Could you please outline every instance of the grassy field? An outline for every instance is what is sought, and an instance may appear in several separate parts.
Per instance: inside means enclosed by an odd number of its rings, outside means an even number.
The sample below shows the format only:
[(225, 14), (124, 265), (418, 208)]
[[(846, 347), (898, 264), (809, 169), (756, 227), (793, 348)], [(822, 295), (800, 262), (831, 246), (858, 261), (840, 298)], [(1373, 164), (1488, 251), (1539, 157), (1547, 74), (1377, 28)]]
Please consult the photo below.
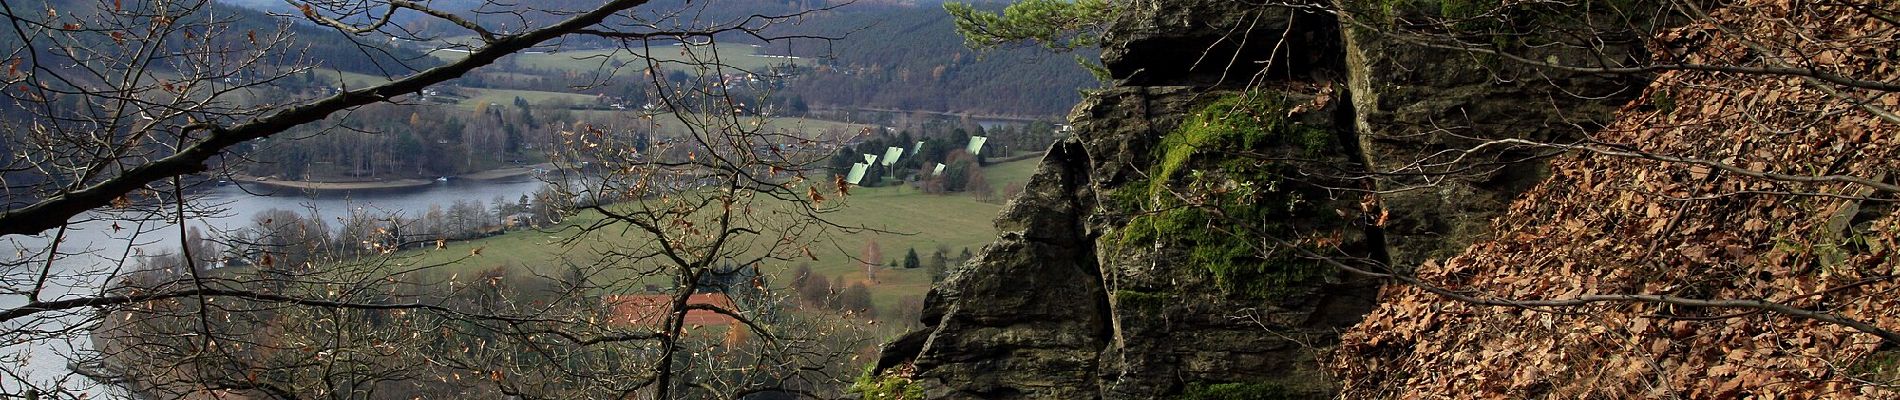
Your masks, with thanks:
[[(812, 250), (818, 261), (779, 263), (765, 266), (766, 273), (775, 275), (774, 286), (789, 285), (790, 272), (802, 263), (808, 263), (816, 273), (830, 279), (841, 275), (846, 283), (864, 282), (872, 288), (874, 304), (881, 310), (892, 310), (904, 296), (921, 296), (932, 284), (926, 268), (877, 268), (874, 282), (865, 268), (851, 258), (860, 256), (869, 242), (876, 241), (882, 250), (884, 262), (901, 261), (909, 249), (915, 249), (925, 261), (941, 245), (954, 256), (966, 248), (974, 253), (996, 237), (992, 220), (1000, 210), (1001, 204), (977, 201), (966, 195), (933, 195), (902, 186), (854, 189), (837, 211), (825, 215), (831, 222), (847, 226), (860, 226), (894, 233), (828, 232)], [(494, 237), (451, 244), (446, 249), (429, 251), (407, 261), (421, 265), (455, 262), (452, 266), (436, 269), (432, 274), (472, 276), (478, 271), (504, 265), (521, 274), (555, 275), (563, 263), (591, 264), (596, 258), (593, 248), (606, 248), (628, 240), (643, 240), (637, 235), (597, 235), (575, 243), (563, 243), (566, 234), (519, 231)], [(1029, 159), (992, 165), (985, 170), (994, 177), (1026, 177), (1038, 160)], [(600, 219), (599, 215), (585, 214), (568, 219), (569, 225), (584, 225)], [(1007, 180), (991, 179), (999, 189)], [(480, 255), (472, 255), (479, 247)]]
[[(601, 62), (611, 55), (615, 60), (626, 61), (638, 60), (636, 56), (622, 52), (616, 54), (611, 50), (586, 50), (549, 53), (525, 53), (511, 56), (503, 62), (515, 62), (527, 67), (572, 74), (591, 73), (601, 70)], [(591, 94), (569, 92), (480, 88), (458, 88), (467, 98), (453, 103), (457, 107), (470, 110), (483, 103), (511, 105), (516, 97), (534, 104), (543, 105), (559, 100), (576, 105), (594, 105), (597, 97)], [(805, 118), (774, 117), (764, 119), (765, 130), (773, 131), (854, 134), (871, 126), (869, 125)], [(730, 64), (743, 68), (761, 68), (771, 63), (783, 63), (781, 59), (756, 57), (752, 45), (718, 45), (720, 56)], [(329, 84), (357, 88), (388, 82), (386, 77), (318, 68), (313, 75)], [(613, 117), (624, 117), (633, 111), (615, 110), (570, 110), (574, 116), (583, 121), (606, 121)], [(675, 115), (658, 116), (661, 134), (676, 136), (686, 133), (686, 124)], [(678, 61), (687, 59), (678, 46), (654, 46), (653, 54), (657, 59)], [(438, 51), (433, 56), (445, 59), (460, 57), (465, 53)], [(488, 72), (494, 74), (532, 77), (537, 75), (506, 72)], [(638, 73), (636, 69), (615, 72), (621, 75)], [(708, 49), (712, 47), (701, 46), (695, 48)]]
[[(509, 106), (518, 97), (534, 104), (545, 105), (554, 100), (562, 100), (572, 104), (594, 104), (596, 97), (592, 95), (560, 92), (475, 88), (464, 88), (460, 91), (470, 97), (455, 106), (472, 111), (478, 104), (489, 103)], [(763, 124), (764, 131), (776, 131), (818, 134), (830, 132), (842, 135), (853, 135), (872, 126), (818, 119), (791, 117), (775, 117), (761, 118), (748, 116), (739, 121), (746, 124)], [(598, 122), (611, 121), (617, 118), (628, 118), (640, 112), (631, 110), (605, 110), (587, 109), (569, 111), (577, 120)], [(656, 116), (659, 126), (659, 134), (667, 136), (679, 136), (687, 133), (687, 123), (676, 115), (667, 114)]]
[[(816, 135), (828, 132), (835, 132), (846, 135), (853, 135), (872, 126), (868, 125), (816, 119), (793, 117), (769, 117), (763, 119), (764, 131), (780, 131)], [(676, 115), (667, 114), (657, 116), (661, 135), (676, 136), (686, 133), (686, 123)], [(607, 120), (616, 115), (625, 115), (631, 111), (607, 110), (572, 110), (573, 115), (582, 120), (599, 121)], [(758, 118), (749, 116), (740, 118), (740, 123), (751, 124), (757, 123)]]
[(1039, 155), (1020, 160), (992, 165), (985, 169), (986, 177), (1000, 196), (1004, 187), (1011, 183), (1027, 184), (1028, 179), (1035, 171), (1037, 164), (1041, 159)]
[(316, 68), (313, 73), (314, 76), (323, 81), (334, 85), (340, 83), (345, 87), (352, 89), (358, 89), (377, 84), (385, 83), (391, 80), (382, 76), (335, 70), (324, 68)]
[(460, 106), (472, 110), (477, 104), (492, 103), (497, 105), (512, 106), (514, 98), (519, 97), (533, 104), (541, 105), (557, 99), (566, 101), (572, 104), (593, 104), (597, 96), (593, 95), (561, 92), (478, 88), (463, 88), (458, 89), (470, 98), (459, 102)]
[[(756, 55), (754, 46), (737, 44), (722, 44), (715, 46), (693, 46), (689, 54), (686, 47), (669, 45), (651, 47), (650, 51), (638, 54), (622, 49), (569, 50), (550, 52), (525, 52), (507, 57), (499, 61), (505, 65), (512, 65), (520, 68), (578, 74), (588, 74), (599, 73), (624, 66), (617, 74), (637, 74), (644, 69), (649, 57), (663, 68), (687, 68), (683, 63), (699, 63), (717, 57), (724, 65), (747, 70), (760, 71), (774, 64), (784, 64), (787, 60)], [(455, 60), (464, 57), (466, 53), (444, 50), (431, 53), (434, 57), (446, 61)]]

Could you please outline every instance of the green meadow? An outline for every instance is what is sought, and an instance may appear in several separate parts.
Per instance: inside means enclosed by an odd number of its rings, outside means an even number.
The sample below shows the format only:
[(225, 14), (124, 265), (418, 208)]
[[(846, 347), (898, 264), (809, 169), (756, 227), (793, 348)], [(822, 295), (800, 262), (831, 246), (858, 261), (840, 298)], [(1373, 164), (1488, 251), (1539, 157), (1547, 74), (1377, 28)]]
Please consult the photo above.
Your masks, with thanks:
[[(548, 71), (590, 77), (608, 70), (615, 74), (640, 74), (649, 62), (659, 65), (661, 69), (683, 68), (689, 64), (698, 64), (717, 58), (724, 66), (757, 72), (776, 64), (785, 64), (787, 59), (758, 56), (754, 46), (739, 44), (721, 44), (714, 46), (690, 46), (662, 45), (639, 49), (605, 49), (534, 51), (515, 54), (503, 58), (500, 62), (523, 69)], [(463, 57), (467, 54), (456, 51), (438, 50), (429, 55), (447, 61)], [(739, 73), (735, 70), (728, 73)]]
[[(652, 116), (659, 125), (657, 130), (661, 135), (678, 137), (687, 134), (688, 126), (722, 126), (728, 124), (736, 124), (745, 129), (758, 129), (763, 132), (783, 132), (817, 140), (824, 139), (826, 134), (843, 135), (827, 137), (833, 139), (839, 139), (853, 135), (873, 126), (869, 125), (799, 117), (772, 117), (740, 116), (737, 120), (724, 123), (707, 122), (705, 113), (693, 116), (694, 120), (690, 125), (677, 114), (664, 113)], [(610, 121), (614, 117), (628, 114), (633, 111), (609, 110), (572, 110), (578, 120), (595, 121)]]
[(477, 105), (487, 103), (512, 107), (515, 98), (520, 98), (533, 104), (547, 104), (555, 100), (559, 100), (574, 104), (593, 104), (596, 99), (596, 95), (573, 93), (542, 91), (480, 88), (461, 88), (460, 91), (467, 95), (468, 99), (460, 101), (459, 105), (465, 108), (472, 109)]
[[(1003, 206), (998, 202), (977, 201), (967, 194), (932, 195), (904, 185), (871, 188), (854, 188), (841, 200), (833, 197), (826, 200), (833, 208), (823, 216), (836, 225), (862, 227), (883, 232), (827, 230), (810, 249), (817, 260), (802, 259), (764, 264), (764, 271), (773, 277), (772, 286), (782, 288), (789, 285), (791, 272), (801, 264), (810, 265), (815, 273), (829, 279), (840, 277), (847, 284), (863, 282), (872, 289), (873, 302), (879, 310), (892, 310), (905, 296), (921, 296), (932, 284), (927, 268), (905, 269), (900, 266), (907, 251), (914, 248), (926, 262), (939, 245), (948, 249), (952, 257), (966, 248), (975, 253), (997, 236), (991, 219)], [(561, 227), (546, 231), (524, 230), (476, 240), (451, 243), (445, 248), (416, 252), (400, 259), (408, 265), (441, 265), (424, 272), (440, 279), (452, 276), (473, 277), (481, 271), (504, 265), (516, 276), (556, 276), (568, 262), (587, 266), (599, 260), (598, 250), (624, 246), (628, 240), (646, 240), (642, 235), (625, 233), (618, 227), (574, 240), (574, 227), (586, 226), (602, 219), (597, 213), (585, 213), (568, 218)], [(1026, 179), (1038, 160), (1033, 158), (992, 165), (984, 169), (997, 189)], [(883, 257), (880, 264), (899, 263), (898, 269), (882, 266), (869, 270), (857, 260), (871, 241), (876, 241)], [(631, 268), (618, 274), (598, 276), (605, 279), (621, 279), (635, 274)]]

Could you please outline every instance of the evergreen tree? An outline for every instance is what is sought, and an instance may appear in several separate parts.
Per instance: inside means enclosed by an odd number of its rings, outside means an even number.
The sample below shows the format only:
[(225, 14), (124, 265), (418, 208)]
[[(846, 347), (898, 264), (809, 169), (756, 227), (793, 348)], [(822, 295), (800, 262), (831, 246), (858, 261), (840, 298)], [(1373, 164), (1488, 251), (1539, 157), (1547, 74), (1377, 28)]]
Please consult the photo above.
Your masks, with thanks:
[(910, 248), (905, 257), (903, 263), (903, 268), (910, 269), (920, 268), (922, 265), (920, 257), (914, 248)]
[(646, 152), (650, 148), (651, 140), (649, 133), (644, 130), (639, 130), (635, 135), (633, 146), (636, 150), (642, 153)]
[(949, 262), (945, 249), (941, 248), (934, 252), (927, 266), (929, 275), (933, 283), (941, 282), (947, 275), (949, 266)]

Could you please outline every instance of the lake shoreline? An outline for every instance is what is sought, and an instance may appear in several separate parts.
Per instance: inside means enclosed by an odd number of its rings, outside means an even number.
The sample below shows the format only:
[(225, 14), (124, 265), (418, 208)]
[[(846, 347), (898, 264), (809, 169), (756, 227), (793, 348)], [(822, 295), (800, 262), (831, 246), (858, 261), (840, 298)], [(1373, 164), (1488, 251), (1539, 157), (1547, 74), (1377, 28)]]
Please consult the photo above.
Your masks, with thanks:
[(814, 106), (808, 107), (814, 111), (837, 112), (871, 112), (880, 113), (936, 115), (941, 117), (968, 118), (979, 120), (987, 120), (1006, 121), (1020, 123), (1038, 122), (1061, 123), (1066, 123), (1066, 119), (1061, 116), (1035, 115), (1016, 115), (982, 114), (966, 112), (918, 110), (904, 110), (884, 108), (864, 107)]
[[(326, 181), (280, 180), (263, 177), (240, 176), (233, 178), (234, 182), (265, 187), (270, 189), (289, 190), (312, 193), (371, 192), (388, 192), (421, 189), (436, 185), (441, 178), (435, 180), (411, 178), (397, 179), (382, 179), (342, 182)], [(538, 171), (549, 171), (555, 167), (551, 162), (531, 165), (508, 167), (474, 172), (445, 178), (480, 181), (496, 181), (514, 179), (533, 175)]]

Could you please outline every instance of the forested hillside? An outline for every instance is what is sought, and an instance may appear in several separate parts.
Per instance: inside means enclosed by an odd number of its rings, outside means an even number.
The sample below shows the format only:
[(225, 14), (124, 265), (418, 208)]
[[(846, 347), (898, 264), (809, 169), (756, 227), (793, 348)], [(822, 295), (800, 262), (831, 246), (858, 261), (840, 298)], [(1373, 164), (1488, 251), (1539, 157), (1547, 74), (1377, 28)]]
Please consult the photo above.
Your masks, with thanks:
[[(290, 41), (273, 44), (281, 48), (278, 58), (267, 63), (282, 66), (295, 64), (316, 66), (345, 71), (376, 75), (398, 74), (440, 64), (417, 51), (351, 37), (306, 23), (296, 23), (257, 10), (215, 2), (203, 4), (204, 10), (190, 13), (166, 27), (185, 30), (196, 36), (212, 37), (227, 47), (240, 47), (268, 40), (281, 32), (290, 36)], [(62, 31), (93, 44), (78, 50), (89, 51), (116, 46), (156, 45), (170, 52), (189, 51), (190, 42), (175, 40), (149, 40), (151, 33), (137, 27), (118, 27), (85, 14), (94, 10), (94, 2), (79, 0), (21, 0), (7, 2), (12, 13), (50, 13), (57, 16), (64, 9), (72, 22), (61, 27)], [(0, 47), (18, 49), (23, 42), (19, 30), (0, 30)], [(47, 46), (34, 46), (43, 63), (71, 57)], [(111, 44), (101, 38), (91, 38), (81, 33), (102, 30), (123, 30)], [(213, 20), (223, 23), (218, 29), (232, 34), (221, 34), (197, 27)], [(138, 2), (122, 5), (132, 7), (148, 6)], [(47, 38), (28, 38), (35, 42), (46, 43)], [(153, 66), (162, 69), (169, 67), (168, 63), (158, 63)], [(165, 11), (175, 13), (181, 10)]]
[[(1077, 64), (1077, 59), (1095, 59), (1091, 49), (1074, 54), (1054, 54), (1036, 49), (1012, 48), (981, 52), (967, 48), (938, 1), (875, 1), (859, 2), (790, 20), (770, 22), (766, 36), (807, 36), (815, 38), (774, 41), (768, 44), (748, 35), (724, 35), (714, 38), (723, 42), (761, 45), (760, 54), (799, 57), (790, 61), (802, 67), (776, 97), (800, 99), (815, 108), (868, 108), (1010, 116), (1051, 117), (1064, 115), (1081, 98), (1075, 89), (1097, 85), (1088, 72)], [(750, 21), (768, 26), (766, 16), (787, 15), (803, 9), (827, 6), (826, 2), (803, 0), (743, 0), (712, 7), (675, 0), (654, 1), (657, 10), (689, 9), (691, 13), (642, 15), (653, 23), (663, 24), (688, 19), (715, 21)], [(585, 9), (593, 2), (551, 1), (532, 4), (536, 12), (512, 13), (512, 9), (491, 4), (483, 7), (483, 18), (500, 23), (544, 23), (560, 16), (545, 10)], [(411, 30), (445, 38), (469, 35), (467, 31), (441, 21), (397, 13), (394, 19)], [(599, 38), (573, 38), (560, 43), (562, 49), (583, 49), (615, 46), (619, 43)], [(246, 0), (233, 2), (258, 9), (283, 11), (278, 3)], [(448, 2), (438, 5), (449, 9), (475, 7), (480, 2)], [(978, 2), (981, 8), (1000, 9), (1001, 3)]]
[[(802, 57), (821, 57), (817, 67), (792, 82), (787, 91), (818, 107), (860, 107), (939, 111), (991, 115), (1049, 116), (1064, 115), (1081, 98), (1075, 88), (1095, 86), (1093, 77), (1070, 55), (1025, 48), (978, 52), (964, 46), (962, 37), (953, 31), (950, 17), (936, 6), (890, 6), (830, 14), (811, 23), (788, 28), (789, 33), (828, 35), (842, 35), (846, 38), (828, 46), (794, 41), (791, 46), (768, 49)], [(1092, 54), (1083, 53), (1081, 58), (1094, 59)]]

